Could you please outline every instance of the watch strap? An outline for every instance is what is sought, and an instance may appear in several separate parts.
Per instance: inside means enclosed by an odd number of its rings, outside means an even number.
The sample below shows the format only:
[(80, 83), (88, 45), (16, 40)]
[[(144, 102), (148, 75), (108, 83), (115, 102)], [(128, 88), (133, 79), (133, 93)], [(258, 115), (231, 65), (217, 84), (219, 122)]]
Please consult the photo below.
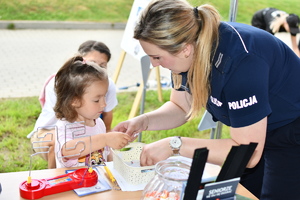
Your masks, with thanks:
[(181, 149), (172, 149), (173, 153), (173, 156), (179, 156), (180, 155), (179, 150)]
[[(171, 148), (173, 152), (173, 156), (179, 156), (180, 154), (179, 150), (180, 152), (180, 146), (179, 148), (175, 148), (171, 146)], [(179, 138), (181, 141), (181, 136), (173, 136)]]

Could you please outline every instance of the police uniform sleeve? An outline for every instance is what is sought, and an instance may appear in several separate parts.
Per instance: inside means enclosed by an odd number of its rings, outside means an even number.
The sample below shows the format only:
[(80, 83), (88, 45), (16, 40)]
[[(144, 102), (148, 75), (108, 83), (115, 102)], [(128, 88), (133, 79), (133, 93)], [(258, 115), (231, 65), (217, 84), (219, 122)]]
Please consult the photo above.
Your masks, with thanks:
[(270, 68), (266, 62), (262, 59), (255, 55), (249, 55), (238, 63), (235, 65), (237, 66), (232, 73), (229, 79), (224, 88), (224, 94), (226, 101), (225, 105), (228, 110), (228, 116), (230, 123), (232, 127), (241, 127), (250, 125), (257, 122), (267, 116), (271, 113), (271, 107), (269, 103), (269, 72)]

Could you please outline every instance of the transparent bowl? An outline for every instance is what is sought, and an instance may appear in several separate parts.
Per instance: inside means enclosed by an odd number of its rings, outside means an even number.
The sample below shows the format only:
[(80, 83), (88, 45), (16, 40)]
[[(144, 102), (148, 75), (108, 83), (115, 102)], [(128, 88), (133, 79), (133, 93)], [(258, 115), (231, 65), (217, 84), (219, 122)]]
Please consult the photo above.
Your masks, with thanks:
[(191, 162), (185, 160), (181, 160), (175, 157), (170, 159), (158, 162), (155, 166), (155, 175), (146, 186), (144, 190), (142, 195), (141, 200), (166, 199), (175, 200), (179, 200), (184, 193), (185, 188), (189, 174), (191, 165)]

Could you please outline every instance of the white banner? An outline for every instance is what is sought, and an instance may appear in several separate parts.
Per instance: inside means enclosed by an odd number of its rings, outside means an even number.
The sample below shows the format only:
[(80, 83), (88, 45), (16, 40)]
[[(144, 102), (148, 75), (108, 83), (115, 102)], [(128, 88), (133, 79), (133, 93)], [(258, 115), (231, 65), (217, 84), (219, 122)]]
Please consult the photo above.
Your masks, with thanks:
[(142, 48), (137, 40), (133, 38), (134, 30), (136, 24), (139, 18), (139, 16), (142, 10), (149, 4), (150, 0), (134, 0), (134, 1), (130, 14), (129, 19), (128, 19), (124, 33), (121, 44), (121, 48), (127, 53), (131, 55), (139, 60), (144, 56), (146, 55)]

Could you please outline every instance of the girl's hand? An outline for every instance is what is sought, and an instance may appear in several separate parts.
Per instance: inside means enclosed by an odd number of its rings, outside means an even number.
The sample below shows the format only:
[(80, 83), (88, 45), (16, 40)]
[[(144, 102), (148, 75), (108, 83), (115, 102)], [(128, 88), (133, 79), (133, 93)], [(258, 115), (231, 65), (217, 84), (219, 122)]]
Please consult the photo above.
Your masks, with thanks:
[(131, 138), (130, 137), (128, 134), (120, 132), (109, 132), (105, 134), (105, 142), (106, 146), (108, 146), (114, 149), (120, 149), (125, 147), (129, 142)]

